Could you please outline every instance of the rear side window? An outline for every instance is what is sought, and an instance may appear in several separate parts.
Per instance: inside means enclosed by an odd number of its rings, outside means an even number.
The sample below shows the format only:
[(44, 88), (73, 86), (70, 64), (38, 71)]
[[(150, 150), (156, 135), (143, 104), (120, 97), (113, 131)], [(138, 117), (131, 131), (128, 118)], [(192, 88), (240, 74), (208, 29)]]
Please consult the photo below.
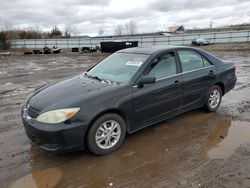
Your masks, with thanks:
[(180, 59), (183, 71), (184, 72), (194, 70), (208, 66), (212, 65), (211, 64), (209, 61), (204, 58), (199, 54), (191, 50), (178, 50), (178, 54)]
[(204, 66), (207, 67), (207, 66), (211, 66), (212, 65), (208, 60), (203, 57)]

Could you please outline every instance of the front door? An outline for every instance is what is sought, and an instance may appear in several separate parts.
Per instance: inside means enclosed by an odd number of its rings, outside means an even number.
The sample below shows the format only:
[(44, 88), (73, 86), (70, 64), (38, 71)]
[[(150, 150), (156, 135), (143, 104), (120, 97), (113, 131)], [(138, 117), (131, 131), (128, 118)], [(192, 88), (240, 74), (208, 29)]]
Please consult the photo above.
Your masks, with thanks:
[(173, 52), (167, 52), (157, 57), (150, 63), (149, 67), (145, 70), (144, 75), (156, 77), (156, 83), (143, 85), (142, 87), (134, 86), (132, 92), (133, 101), (134, 119), (134, 130), (139, 129), (152, 123), (166, 118), (170, 115), (176, 113), (181, 108), (182, 92), (181, 84), (182, 82), (182, 78), (180, 74), (178, 74), (175, 53)]

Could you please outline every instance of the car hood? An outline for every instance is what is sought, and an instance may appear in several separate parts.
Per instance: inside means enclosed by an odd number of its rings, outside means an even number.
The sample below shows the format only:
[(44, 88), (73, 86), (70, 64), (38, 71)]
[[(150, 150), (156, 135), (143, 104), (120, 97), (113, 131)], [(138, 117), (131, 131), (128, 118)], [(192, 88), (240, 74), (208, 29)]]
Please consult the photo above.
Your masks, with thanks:
[(79, 107), (83, 100), (88, 100), (89, 98), (98, 96), (108, 91), (119, 87), (119, 85), (115, 84), (108, 83), (85, 77), (86, 76), (80, 75), (56, 82), (45, 86), (41, 88), (31, 96), (29, 100), (28, 99), (28, 104), (38, 113), (44, 112), (50, 110), (63, 108), (74, 107)]

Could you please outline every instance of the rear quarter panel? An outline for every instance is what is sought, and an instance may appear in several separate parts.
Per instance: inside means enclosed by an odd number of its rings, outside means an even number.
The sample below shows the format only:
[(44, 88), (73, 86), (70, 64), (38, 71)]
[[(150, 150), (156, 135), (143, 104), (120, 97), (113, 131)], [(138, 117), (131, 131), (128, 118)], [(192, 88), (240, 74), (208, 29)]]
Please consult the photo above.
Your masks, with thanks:
[(218, 66), (217, 67), (218, 76), (217, 80), (218, 82), (222, 82), (223, 83), (225, 88), (224, 89), (224, 94), (233, 89), (236, 83), (237, 79), (235, 72), (234, 63), (230, 62), (223, 62)]
[(219, 83), (223, 83), (224, 87), (224, 94), (233, 89), (236, 83), (237, 79), (235, 72), (234, 63), (229, 61), (226, 61), (222, 60), (210, 53), (200, 49), (195, 49), (200, 53), (206, 57), (210, 62), (216, 66), (216, 71), (217, 75), (216, 76), (215, 83), (213, 84)]

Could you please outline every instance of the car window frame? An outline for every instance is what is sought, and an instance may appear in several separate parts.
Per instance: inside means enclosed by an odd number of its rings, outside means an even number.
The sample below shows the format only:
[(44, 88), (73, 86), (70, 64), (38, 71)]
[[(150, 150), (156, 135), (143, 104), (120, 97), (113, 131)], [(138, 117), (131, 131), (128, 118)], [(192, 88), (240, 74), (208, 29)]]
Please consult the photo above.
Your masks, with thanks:
[[(209, 60), (200, 54), (201, 55), (203, 60), (203, 64), (204, 66), (202, 67), (206, 68), (204, 67), (208, 67), (212, 65), (213, 65)], [(204, 60), (206, 60), (210, 65), (209, 66), (205, 66)]]
[(182, 72), (180, 72), (180, 68), (178, 60), (178, 57), (175, 50), (173, 49), (174, 50), (170, 50), (162, 52), (158, 54), (153, 58), (150, 61), (143, 71), (140, 77), (144, 76), (148, 76), (146, 75), (150, 72), (151, 66), (155, 59), (159, 58), (159, 57), (168, 53), (174, 53), (175, 62), (176, 70), (176, 74), (168, 76), (162, 78), (156, 79), (156, 82), (159, 81), (166, 79), (170, 77), (173, 77), (178, 75)]
[[(178, 58), (180, 68), (181, 72), (179, 72), (183, 74), (186, 73), (196, 71), (206, 68), (210, 67), (215, 66), (212, 62), (211, 64), (211, 60), (210, 62), (203, 54), (199, 53), (199, 51), (192, 49), (182, 48), (177, 49), (175, 50)], [(183, 50), (190, 51), (194, 53), (199, 55), (201, 57), (203, 65), (204, 66), (200, 68), (194, 69), (187, 71), (183, 71), (183, 69), (182, 65), (178, 51), (182, 51)], [(210, 64), (209, 66), (205, 66), (204, 61), (204, 59), (208, 61)]]
[[(155, 55), (156, 54), (151, 54), (151, 55), (148, 59), (141, 67), (135, 75), (131, 83), (132, 88), (133, 87), (137, 87), (138, 86), (138, 82), (143, 75), (144, 75), (144, 70), (145, 72), (149, 65), (150, 66), (154, 59), (158, 57), (163, 54), (170, 52), (174, 52), (175, 54), (176, 63), (177, 67), (177, 74), (175, 75), (170, 76), (163, 79), (163, 80), (166, 79), (177, 76), (180, 76), (184, 74), (196, 71), (199, 71), (206, 68), (210, 68), (216, 66), (216, 64), (212, 63), (207, 57), (197, 50), (188, 48), (182, 48), (178, 47), (178, 48), (171, 49), (163, 51)], [(209, 66), (204, 67), (204, 65), (202, 68), (189, 71), (183, 72), (182, 67), (179, 56), (178, 51), (179, 50), (188, 50), (193, 51), (199, 54), (200, 56), (205, 58), (211, 65)], [(158, 81), (160, 81), (159, 79)]]

